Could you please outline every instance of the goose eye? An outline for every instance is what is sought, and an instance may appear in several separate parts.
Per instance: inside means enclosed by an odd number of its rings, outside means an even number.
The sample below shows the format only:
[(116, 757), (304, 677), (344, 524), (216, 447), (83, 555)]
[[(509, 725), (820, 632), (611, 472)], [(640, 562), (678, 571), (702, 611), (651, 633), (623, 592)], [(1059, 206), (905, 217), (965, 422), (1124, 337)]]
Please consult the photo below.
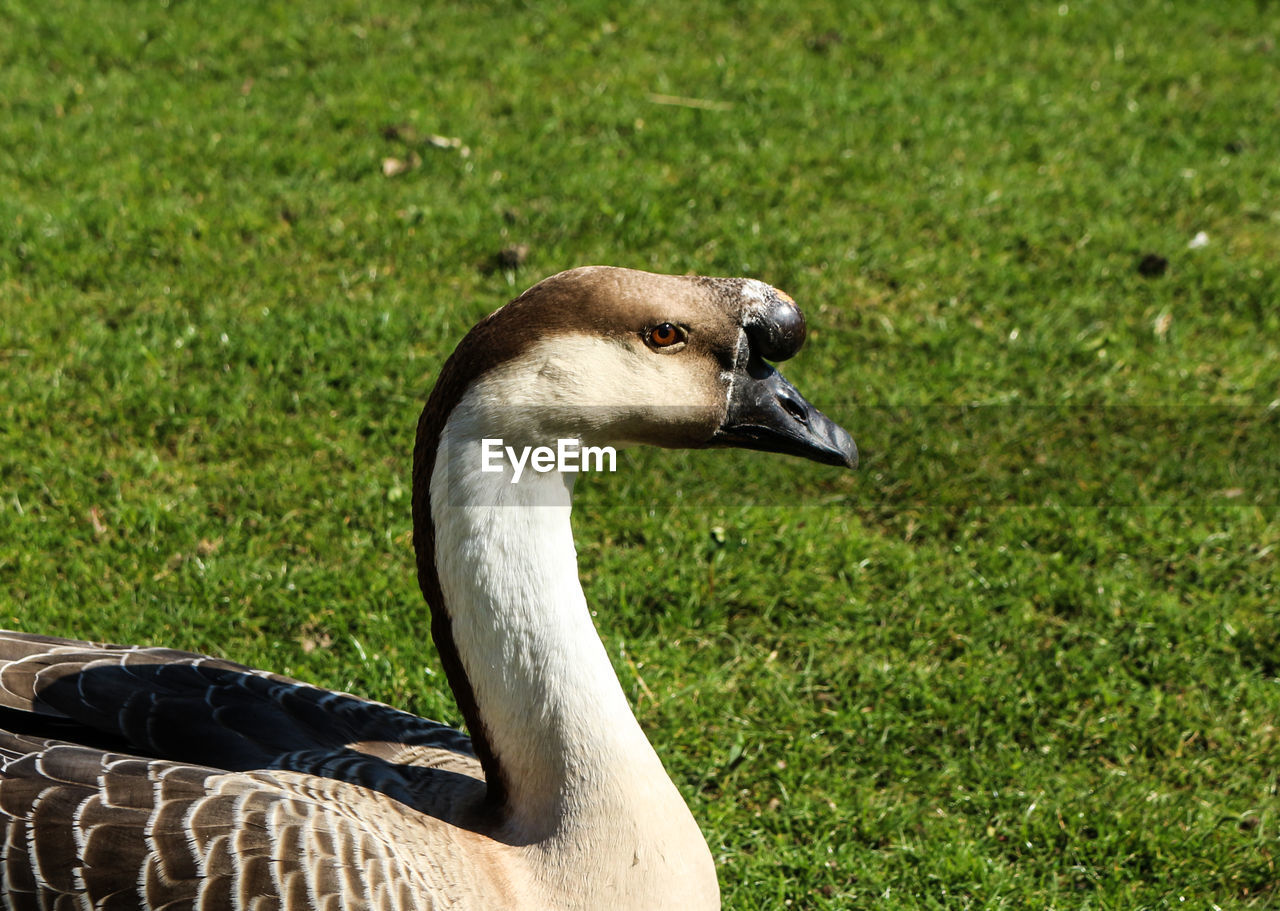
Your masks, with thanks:
[(656, 349), (668, 348), (686, 340), (687, 334), (683, 328), (668, 322), (664, 322), (650, 329), (646, 335), (646, 340), (649, 345)]

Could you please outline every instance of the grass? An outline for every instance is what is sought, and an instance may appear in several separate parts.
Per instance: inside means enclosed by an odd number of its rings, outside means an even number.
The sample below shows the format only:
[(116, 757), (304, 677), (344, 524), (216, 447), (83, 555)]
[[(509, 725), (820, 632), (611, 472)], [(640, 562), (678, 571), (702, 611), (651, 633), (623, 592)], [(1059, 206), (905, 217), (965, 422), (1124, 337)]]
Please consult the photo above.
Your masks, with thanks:
[(1275, 401), (1280, 387), (1280, 104), (1280, 9), (1268, 2), (992, 3), (893, 0), (862, 11), (837, 3), (437, 3), (2, 3), (0, 33), (0, 624), (32, 631), (206, 650), (457, 721), (426, 633), (408, 542), (408, 455), (416, 413), (441, 361), (470, 323), (543, 275), (585, 262), (760, 277), (793, 293), (810, 315), (811, 342), (787, 375), (855, 434), (866, 455), (857, 475), (739, 453), (633, 454), (618, 475), (583, 484), (575, 517), (585, 584), (623, 684), (714, 848), (728, 908), (1278, 908), (1280, 677)]

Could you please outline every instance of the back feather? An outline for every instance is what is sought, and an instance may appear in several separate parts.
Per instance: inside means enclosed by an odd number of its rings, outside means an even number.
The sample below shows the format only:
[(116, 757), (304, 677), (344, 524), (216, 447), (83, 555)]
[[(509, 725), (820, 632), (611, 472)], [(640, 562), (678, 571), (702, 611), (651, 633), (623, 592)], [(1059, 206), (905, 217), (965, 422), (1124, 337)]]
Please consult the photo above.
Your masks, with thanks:
[(0, 763), (0, 904), (15, 911), (92, 907), (106, 909), (426, 909), (446, 906), (460, 885), (458, 871), (431, 863), (431, 845), (476, 836), (466, 830), (439, 824), (437, 817), (455, 819), (483, 798), (484, 786), (467, 738), (457, 730), (375, 703), (213, 658), (165, 649), (110, 646), (17, 633), (0, 633)]

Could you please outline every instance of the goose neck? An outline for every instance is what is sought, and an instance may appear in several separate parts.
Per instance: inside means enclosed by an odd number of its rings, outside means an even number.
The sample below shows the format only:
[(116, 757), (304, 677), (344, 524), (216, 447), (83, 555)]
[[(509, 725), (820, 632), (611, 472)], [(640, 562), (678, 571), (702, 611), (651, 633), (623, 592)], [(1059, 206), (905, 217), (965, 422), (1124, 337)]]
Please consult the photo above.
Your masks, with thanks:
[(511, 472), (487, 472), (480, 467), (482, 434), (468, 431), (466, 420), (450, 421), (443, 431), (432, 481), (432, 518), (435, 528), (435, 563), (452, 639), (475, 704), (478, 725), (499, 776), (512, 824), (533, 838), (548, 834), (537, 829), (608, 806), (611, 813), (626, 796), (618, 783), (666, 775), (634, 717), (595, 628), (580, 583), (570, 521), (570, 500), (575, 474), (556, 471), (527, 472), (514, 484)]

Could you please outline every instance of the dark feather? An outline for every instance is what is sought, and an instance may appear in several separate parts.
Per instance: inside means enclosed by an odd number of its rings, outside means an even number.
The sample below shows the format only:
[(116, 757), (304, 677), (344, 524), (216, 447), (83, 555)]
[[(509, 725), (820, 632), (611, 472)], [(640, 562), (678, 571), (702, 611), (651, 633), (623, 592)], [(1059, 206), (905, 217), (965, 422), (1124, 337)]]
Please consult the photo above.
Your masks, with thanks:
[(374, 703), (214, 659), (170, 650), (105, 646), (15, 633), (0, 633), (0, 813), (0, 905), (7, 909), (80, 908), (80, 895), (104, 909), (310, 908), (313, 895), (321, 907), (348, 908), (380, 893), (377, 878), (387, 878), (383, 899), (405, 900), (404, 911), (448, 884), (428, 886), (403, 838), (430, 823), (430, 795), (451, 790), (478, 803), (484, 784), (457, 770), (474, 767), (466, 737), (457, 731)]

